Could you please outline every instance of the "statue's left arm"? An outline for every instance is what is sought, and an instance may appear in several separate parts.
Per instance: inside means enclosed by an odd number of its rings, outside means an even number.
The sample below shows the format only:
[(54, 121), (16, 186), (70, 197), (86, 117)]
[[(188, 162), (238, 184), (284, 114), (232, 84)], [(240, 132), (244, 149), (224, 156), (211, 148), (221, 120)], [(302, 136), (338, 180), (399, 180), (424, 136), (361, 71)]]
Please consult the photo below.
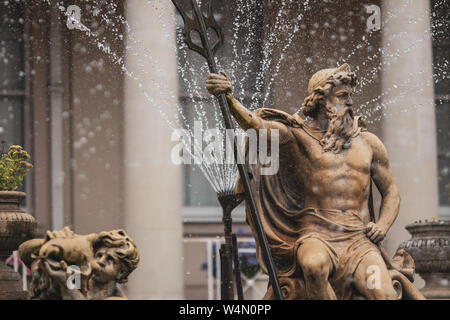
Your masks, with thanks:
[(394, 222), (398, 215), (400, 206), (400, 195), (391, 170), (387, 151), (385, 147), (378, 137), (371, 133), (366, 132), (363, 134), (372, 149), (371, 177), (381, 194), (382, 198), (379, 217), (377, 223), (369, 223), (367, 235), (374, 243), (377, 243), (384, 239), (387, 232)]

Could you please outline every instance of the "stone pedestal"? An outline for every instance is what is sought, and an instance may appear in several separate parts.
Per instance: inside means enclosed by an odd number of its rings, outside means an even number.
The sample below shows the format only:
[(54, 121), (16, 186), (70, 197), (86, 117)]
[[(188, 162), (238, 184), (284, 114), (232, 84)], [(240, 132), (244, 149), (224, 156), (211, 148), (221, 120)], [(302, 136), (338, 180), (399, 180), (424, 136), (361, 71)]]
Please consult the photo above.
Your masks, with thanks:
[(5, 265), (5, 261), (10, 254), (6, 254), (4, 252), (0, 254), (0, 300), (24, 300), (29, 299), (29, 292), (22, 289), (22, 284), (21, 279), (19, 274), (12, 269)]
[(413, 237), (409, 240), (402, 243), (399, 247), (406, 250), (414, 259), (416, 271), (426, 282), (425, 287), (420, 290), (427, 299), (450, 299), (450, 221), (426, 221), (424, 222), (417, 222), (406, 226), (406, 228)]
[(19, 206), (25, 197), (25, 193), (12, 191), (0, 191), (0, 300), (30, 299), (28, 291), (23, 291), (21, 280), (19, 274), (6, 266), (5, 261), (20, 244), (34, 236), (36, 228), (36, 223), (34, 218), (30, 215), (22, 211)]

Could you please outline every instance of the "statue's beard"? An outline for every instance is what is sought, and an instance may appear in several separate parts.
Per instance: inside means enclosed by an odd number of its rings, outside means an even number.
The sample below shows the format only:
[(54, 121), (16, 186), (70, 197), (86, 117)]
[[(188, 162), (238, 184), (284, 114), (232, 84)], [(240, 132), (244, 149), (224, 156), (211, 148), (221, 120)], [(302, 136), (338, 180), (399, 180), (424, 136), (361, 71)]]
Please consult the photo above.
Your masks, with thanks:
[(331, 111), (327, 111), (328, 119), (328, 128), (326, 132), (322, 138), (320, 142), (325, 152), (329, 151), (333, 151), (334, 153), (338, 153), (342, 151), (342, 149), (346, 149), (350, 148), (351, 144), (351, 138), (353, 134), (353, 110), (348, 107), (343, 107), (339, 112), (335, 113)]

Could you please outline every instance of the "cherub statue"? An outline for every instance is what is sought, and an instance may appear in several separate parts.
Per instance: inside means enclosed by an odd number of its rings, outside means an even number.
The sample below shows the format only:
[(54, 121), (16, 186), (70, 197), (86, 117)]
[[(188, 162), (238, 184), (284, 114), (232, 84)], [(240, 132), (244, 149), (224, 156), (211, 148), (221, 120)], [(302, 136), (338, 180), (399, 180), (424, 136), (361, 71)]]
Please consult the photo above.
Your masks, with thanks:
[[(225, 72), (210, 75), (206, 82), (206, 86), (211, 95), (226, 94), (232, 114), (242, 129), (267, 130), (269, 139), (279, 136), (279, 171), (273, 175), (264, 175), (260, 173), (261, 164), (246, 165), (255, 190), (255, 200), (284, 294), (286, 299), (397, 299), (401, 297), (411, 299), (423, 299), (423, 295), (411, 284), (413, 267), (412, 258), (405, 252), (399, 252), (392, 261), (380, 245), (398, 215), (400, 203), (400, 196), (390, 168), (387, 150), (379, 138), (367, 130), (366, 123), (353, 112), (353, 93), (358, 79), (347, 63), (339, 67), (320, 70), (311, 77), (308, 86), (308, 94), (299, 112), (291, 115), (276, 109), (263, 108), (250, 112), (233, 95), (233, 88)], [(383, 196), (377, 222), (372, 203), (372, 181)], [(250, 212), (247, 207), (247, 221), (251, 228), (255, 229)], [(266, 269), (257, 245), (258, 258), (262, 269)], [(275, 298), (270, 285), (265, 298)], [(242, 184), (238, 182), (236, 193), (243, 194)], [(278, 134), (271, 135), (274, 129)]]
[(130, 273), (136, 268), (139, 261), (139, 252), (133, 240), (128, 236), (124, 230), (116, 230), (85, 235), (77, 235), (66, 226), (63, 230), (55, 231), (47, 231), (45, 239), (35, 239), (24, 242), (19, 248), (20, 257), (31, 270), (32, 276), (30, 287), (32, 299), (73, 299), (77, 300), (92, 299), (127, 299), (118, 284), (126, 282)]

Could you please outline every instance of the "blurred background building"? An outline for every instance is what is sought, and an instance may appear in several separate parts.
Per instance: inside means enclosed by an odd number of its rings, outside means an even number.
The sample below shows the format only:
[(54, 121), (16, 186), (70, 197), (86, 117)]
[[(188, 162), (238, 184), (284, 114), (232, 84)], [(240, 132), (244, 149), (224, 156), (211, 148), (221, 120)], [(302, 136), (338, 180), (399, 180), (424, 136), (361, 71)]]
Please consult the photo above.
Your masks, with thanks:
[[(199, 68), (203, 60), (193, 55), (181, 55), (174, 51), (183, 24), (169, 1), (89, 1), (40, 1), (8, 0), (0, 2), (0, 136), (5, 150), (10, 144), (22, 144), (30, 153), (35, 167), (26, 182), (26, 210), (37, 218), (39, 236), (47, 230), (69, 226), (79, 234), (124, 227), (137, 244), (143, 259), (126, 286), (130, 298), (157, 299), (204, 299), (218, 297), (214, 281), (218, 268), (204, 268), (208, 259), (214, 263), (221, 232), (221, 211), (214, 192), (200, 171), (193, 166), (179, 166), (171, 163), (172, 131), (156, 106), (180, 104), (187, 118), (192, 116), (194, 99), (212, 99), (204, 90), (196, 97), (187, 96), (186, 83), (177, 71), (177, 64), (191, 58)], [(292, 113), (297, 111), (305, 96), (308, 78), (317, 70), (348, 62), (360, 78), (360, 88), (355, 98), (355, 108), (369, 120), (369, 128), (381, 138), (389, 152), (392, 169), (402, 197), (400, 214), (384, 243), (391, 254), (409, 236), (403, 227), (417, 219), (450, 218), (450, 141), (449, 137), (450, 93), (450, 49), (449, 4), (445, 1), (344, 1), (311, 1), (305, 5), (292, 2), (232, 0), (225, 2), (213, 0), (215, 16), (225, 31), (225, 46), (217, 53), (224, 68), (231, 62), (232, 50), (245, 44), (249, 37), (235, 32), (233, 21), (244, 6), (253, 13), (250, 53), (245, 58), (245, 67), (236, 71), (236, 78), (262, 69), (264, 49), (275, 38), (277, 43), (267, 53), (274, 62), (267, 71), (274, 76), (262, 79), (268, 93), (267, 105)], [(264, 277), (252, 267), (251, 233), (245, 223), (243, 208), (234, 211), (234, 228), (240, 233), (242, 252), (248, 251), (246, 277), (263, 279), (262, 286), (251, 280), (245, 283), (247, 297), (260, 298), (264, 293)], [(88, 29), (73, 28), (66, 14), (70, 4), (81, 8), (80, 22)], [(366, 11), (366, 4), (380, 8), (380, 27), (367, 31), (367, 20), (374, 14)], [(247, 106), (256, 92), (254, 81), (249, 78), (242, 83), (247, 95), (237, 97)], [(301, 15), (293, 42), (289, 42), (292, 29), (280, 27), (280, 13), (289, 22)], [(160, 96), (161, 86), (177, 94), (171, 96)], [(206, 74), (199, 72), (197, 80), (203, 84)], [(154, 62), (140, 59), (150, 52)], [(163, 112), (170, 114), (177, 110), (166, 108)], [(236, 35), (234, 47), (229, 40)]]

